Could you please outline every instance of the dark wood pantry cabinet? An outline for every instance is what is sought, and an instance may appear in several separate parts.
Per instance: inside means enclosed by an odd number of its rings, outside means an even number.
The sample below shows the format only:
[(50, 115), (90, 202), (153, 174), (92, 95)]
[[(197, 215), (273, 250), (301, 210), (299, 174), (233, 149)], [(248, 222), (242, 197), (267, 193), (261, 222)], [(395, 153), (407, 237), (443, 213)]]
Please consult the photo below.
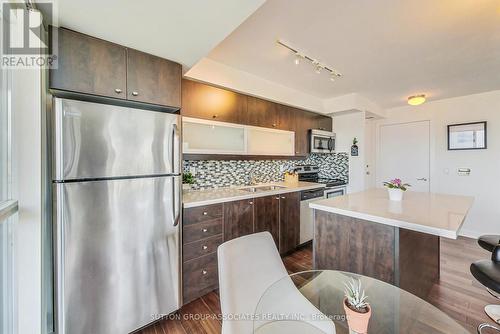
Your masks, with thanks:
[(177, 109), (181, 106), (181, 65), (171, 61), (93, 37), (67, 29), (51, 27), (51, 29), (57, 29), (58, 36), (57, 43), (50, 42), (51, 52), (57, 56), (57, 67), (49, 70), (49, 87), (53, 94), (87, 94), (99, 97), (118, 99)]

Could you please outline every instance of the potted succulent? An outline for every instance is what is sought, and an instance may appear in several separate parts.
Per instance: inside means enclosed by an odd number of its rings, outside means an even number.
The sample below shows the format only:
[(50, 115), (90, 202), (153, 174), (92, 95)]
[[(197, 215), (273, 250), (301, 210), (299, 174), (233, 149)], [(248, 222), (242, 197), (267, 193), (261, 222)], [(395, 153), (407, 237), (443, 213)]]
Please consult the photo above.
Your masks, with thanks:
[(387, 187), (389, 194), (389, 196), (390, 200), (397, 201), (401, 201), (403, 197), (403, 194), (411, 185), (407, 183), (403, 183), (400, 178), (396, 178), (394, 179), (383, 183), (385, 187)]
[(360, 280), (351, 278), (351, 282), (345, 283), (345, 297), (343, 300), (343, 306), (345, 311), (349, 329), (357, 333), (367, 333), (368, 325), (371, 314), (371, 308), (367, 301), (367, 296), (362, 288)]
[(186, 172), (182, 174), (183, 186), (183, 190), (187, 190), (191, 189), (191, 185), (195, 183), (194, 177), (192, 173), (190, 172)]

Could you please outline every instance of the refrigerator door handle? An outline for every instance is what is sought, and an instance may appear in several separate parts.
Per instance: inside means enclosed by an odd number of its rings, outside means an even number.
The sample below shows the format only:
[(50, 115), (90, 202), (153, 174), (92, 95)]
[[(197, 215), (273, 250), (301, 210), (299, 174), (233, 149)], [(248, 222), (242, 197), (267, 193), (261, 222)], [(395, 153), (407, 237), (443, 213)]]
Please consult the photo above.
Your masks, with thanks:
[(172, 154), (171, 158), (172, 164), (172, 173), (177, 174), (181, 173), (180, 172), (180, 141), (179, 132), (177, 124), (173, 124), (172, 127), (172, 149), (171, 154)]
[(178, 195), (175, 195), (181, 193), (176, 189), (177, 183), (181, 180), (180, 177), (174, 177), (172, 181), (172, 211), (174, 215), (174, 221), (173, 225), (174, 227), (178, 225), (180, 220), (180, 211), (181, 213), (180, 204), (180, 198), (178, 202), (176, 196)]

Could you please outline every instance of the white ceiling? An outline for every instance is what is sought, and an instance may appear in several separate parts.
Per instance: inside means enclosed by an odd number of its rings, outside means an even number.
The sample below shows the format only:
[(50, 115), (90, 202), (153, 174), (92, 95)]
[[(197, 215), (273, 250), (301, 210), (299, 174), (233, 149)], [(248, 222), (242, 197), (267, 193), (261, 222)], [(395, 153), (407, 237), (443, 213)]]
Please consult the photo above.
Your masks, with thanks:
[[(500, 2), (496, 0), (360, 0), (353, 1), (336, 0), (269, 0), (252, 15), (210, 53), (208, 57), (218, 62), (323, 99), (339, 96), (355, 92), (386, 108), (402, 105), (406, 102), (406, 97), (418, 93), (426, 93), (431, 100), (500, 89)], [(295, 66), (290, 52), (274, 43), (278, 38), (286, 41), (310, 55), (339, 70), (345, 76), (332, 84), (326, 73), (316, 74), (310, 64)]]
[(58, 16), (58, 25), (159, 56), (179, 62), (188, 67), (192, 66), (203, 57), (261, 5), (266, 0), (247, 0), (243, 1), (225, 0), (212, 0), (208, 1), (192, 0), (151, 0), (147, 1), (129, 0), (56, 0)]

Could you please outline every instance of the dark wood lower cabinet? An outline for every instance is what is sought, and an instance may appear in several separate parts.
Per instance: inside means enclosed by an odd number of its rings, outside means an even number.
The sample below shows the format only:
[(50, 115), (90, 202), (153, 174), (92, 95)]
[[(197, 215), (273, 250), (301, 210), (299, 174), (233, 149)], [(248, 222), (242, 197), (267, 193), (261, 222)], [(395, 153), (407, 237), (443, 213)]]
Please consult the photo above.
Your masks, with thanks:
[(249, 199), (247, 200), (243, 200), (224, 203), (224, 241), (226, 241), (242, 236), (250, 234), (254, 232), (254, 199)]
[(275, 242), (277, 247), (279, 247), (279, 221), (280, 209), (279, 211), (280, 203), (280, 197), (281, 196), (277, 195), (255, 198), (255, 215), (254, 219), (255, 223), (255, 232), (259, 232), (268, 231), (270, 232)]
[(218, 270), (217, 253), (211, 253), (213, 254), (206, 255), (199, 258), (184, 262), (183, 267), (183, 300), (185, 304), (203, 295), (212, 291), (218, 287)]
[(260, 197), (211, 205), (185, 209), (183, 215), (183, 302), (187, 303), (210, 292), (218, 287), (217, 263), (217, 247), (223, 242), (239, 237), (257, 232), (270, 232), (281, 254), (287, 253), (295, 249), (299, 244), (300, 230), (300, 192)]
[(295, 249), (299, 245), (300, 239), (300, 192), (296, 192), (294, 193), (289, 193), (280, 195), (280, 219), (279, 223), (280, 233), (279, 250), (282, 255)]

